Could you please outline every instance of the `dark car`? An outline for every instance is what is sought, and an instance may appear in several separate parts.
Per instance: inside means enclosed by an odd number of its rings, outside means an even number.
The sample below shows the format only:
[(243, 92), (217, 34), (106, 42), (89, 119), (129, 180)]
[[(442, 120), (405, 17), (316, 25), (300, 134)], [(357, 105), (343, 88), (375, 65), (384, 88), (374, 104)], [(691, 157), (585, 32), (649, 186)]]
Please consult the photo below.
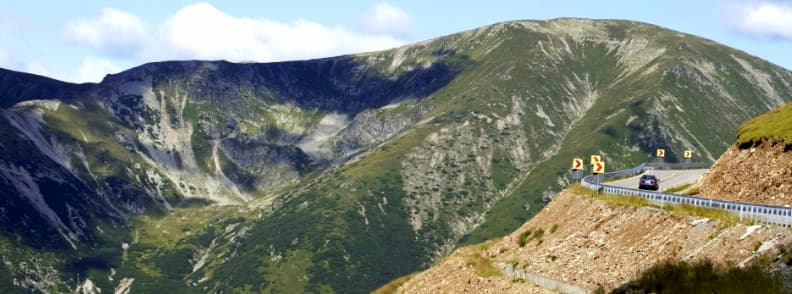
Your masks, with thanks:
[(655, 175), (642, 175), (639, 181), (639, 189), (650, 190), (658, 190), (659, 188), (659, 180)]

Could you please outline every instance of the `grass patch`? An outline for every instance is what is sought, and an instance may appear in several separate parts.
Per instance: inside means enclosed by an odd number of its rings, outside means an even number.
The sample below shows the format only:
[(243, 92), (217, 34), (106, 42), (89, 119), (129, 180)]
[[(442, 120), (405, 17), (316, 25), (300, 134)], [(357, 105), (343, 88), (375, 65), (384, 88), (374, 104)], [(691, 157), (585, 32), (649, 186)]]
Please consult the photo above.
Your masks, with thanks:
[(696, 187), (694, 188), (684, 194), (688, 195), (698, 195), (700, 192), (700, 188), (698, 187)]
[(593, 198), (615, 204), (626, 206), (642, 207), (653, 206), (647, 199), (639, 197), (617, 194), (606, 194), (602, 194), (593, 196)]
[(526, 245), (529, 238), (532, 232), (530, 229), (519, 235), (518, 242), (519, 247), (523, 247)]
[(613, 291), (612, 293), (788, 293), (783, 287), (781, 279), (773, 276), (756, 264), (745, 268), (718, 268), (710, 261), (706, 260), (692, 264), (683, 261), (677, 262), (665, 262), (654, 266), (645, 271), (637, 280), (630, 283), (625, 287)]
[(663, 193), (676, 193), (684, 190), (688, 188), (694, 184), (692, 183), (687, 183), (689, 184), (685, 184), (672, 187), (663, 191)]
[(475, 269), (478, 276), (484, 278), (495, 277), (499, 277), (503, 275), (501, 271), (496, 267), (492, 263), (489, 259), (484, 257), (481, 253), (478, 252), (470, 254), (464, 256), (465, 261), (467, 266), (471, 266)]
[[(523, 248), (529, 241), (533, 240), (537, 240), (537, 245), (540, 245), (543, 241), (541, 238), (545, 235), (545, 231), (542, 229), (538, 229), (533, 231), (529, 229), (522, 233), (520, 235), (518, 239), (518, 245)], [(551, 228), (551, 233), (555, 231), (558, 227), (558, 225), (554, 225), (552, 229)]]
[(738, 223), (740, 221), (738, 216), (733, 213), (728, 211), (711, 208), (699, 207), (688, 204), (679, 204), (675, 205), (668, 205), (662, 208), (674, 214), (691, 216), (704, 217), (715, 220), (718, 220), (725, 224), (729, 225)]
[(399, 287), (400, 287), (413, 278), (413, 277), (418, 274), (417, 272), (408, 275), (397, 278), (372, 292), (374, 294), (387, 294), (396, 293)]
[(545, 232), (543, 229), (539, 229), (535, 231), (534, 230), (533, 237), (535, 239), (540, 239), (544, 236)]
[(755, 144), (760, 142), (764, 139), (780, 139), (785, 141), (787, 146), (792, 144), (792, 103), (787, 103), (786, 105), (744, 122), (738, 129), (738, 133), (737, 144), (741, 145), (748, 144)]

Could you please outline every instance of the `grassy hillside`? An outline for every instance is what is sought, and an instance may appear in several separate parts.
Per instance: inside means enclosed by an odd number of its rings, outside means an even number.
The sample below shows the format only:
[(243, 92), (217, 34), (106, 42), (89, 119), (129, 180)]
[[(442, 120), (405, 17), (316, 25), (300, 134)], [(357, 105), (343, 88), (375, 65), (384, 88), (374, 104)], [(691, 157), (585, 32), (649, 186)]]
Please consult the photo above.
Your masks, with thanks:
[(792, 104), (787, 104), (783, 106), (744, 122), (739, 128), (737, 132), (738, 136), (737, 141), (737, 145), (752, 144), (759, 143), (765, 139), (775, 139), (785, 141), (787, 145), (792, 145)]

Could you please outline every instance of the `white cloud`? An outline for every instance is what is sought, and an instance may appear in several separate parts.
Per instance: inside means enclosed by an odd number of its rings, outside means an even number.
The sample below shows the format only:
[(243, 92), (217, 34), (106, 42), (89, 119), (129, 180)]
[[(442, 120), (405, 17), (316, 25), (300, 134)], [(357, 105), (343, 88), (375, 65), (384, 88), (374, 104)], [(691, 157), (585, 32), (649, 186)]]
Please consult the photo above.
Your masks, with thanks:
[(762, 1), (760, 2), (754, 2), (734, 4), (727, 8), (729, 20), (728, 21), (732, 27), (742, 32), (760, 36), (779, 37), (788, 39), (792, 39), (792, 5), (783, 3)]
[(102, 80), (104, 76), (110, 73), (116, 73), (121, 71), (121, 68), (108, 59), (106, 59), (88, 56), (84, 58), (78, 67), (76, 73), (68, 80), (76, 82), (98, 82)]
[(65, 36), (67, 40), (99, 50), (106, 54), (113, 56), (128, 57), (133, 57), (140, 54), (146, 43), (146, 31), (142, 20), (133, 14), (119, 10), (110, 8), (106, 8), (101, 10), (98, 16), (90, 19), (84, 19), (68, 22), (65, 28)]
[(412, 31), (412, 26), (410, 16), (403, 10), (395, 6), (388, 3), (381, 3), (376, 5), (373, 9), (363, 16), (363, 25), (362, 27), (366, 32), (378, 34), (393, 34), (401, 36), (408, 36)]
[(231, 16), (206, 3), (199, 3), (182, 8), (164, 24), (160, 31), (160, 35), (163, 47), (171, 57), (182, 58), (217, 59), (226, 59), (234, 61), (274, 61), (323, 57), (384, 49), (400, 45), (405, 42), (390, 35), (359, 35), (341, 27), (327, 27), (317, 23), (305, 20), (299, 20), (292, 23), (283, 23), (270, 20)]
[(100, 82), (106, 74), (119, 72), (123, 69), (108, 59), (90, 56), (83, 58), (75, 70), (65, 70), (58, 68), (52, 68), (38, 60), (31, 60), (22, 64), (17, 64), (16, 69), (22, 71), (52, 78), (63, 81), (76, 83), (91, 82)]
[[(92, 49), (105, 58), (86, 57), (72, 75), (59, 75), (71, 81), (99, 81), (108, 72), (120, 70), (117, 64), (142, 63), (154, 60), (181, 59), (222, 59), (239, 62), (266, 62), (317, 58), (387, 49), (407, 43), (404, 39), (410, 27), (409, 15), (395, 6), (379, 3), (366, 17), (370, 29), (363, 33), (358, 33), (343, 27), (331, 27), (307, 20), (298, 20), (287, 23), (268, 19), (232, 16), (207, 3), (198, 3), (183, 7), (161, 24), (147, 24), (134, 14), (106, 7), (96, 17), (68, 22), (65, 31), (65, 38), (75, 44)], [(44, 72), (44, 67), (37, 67), (40, 72)]]

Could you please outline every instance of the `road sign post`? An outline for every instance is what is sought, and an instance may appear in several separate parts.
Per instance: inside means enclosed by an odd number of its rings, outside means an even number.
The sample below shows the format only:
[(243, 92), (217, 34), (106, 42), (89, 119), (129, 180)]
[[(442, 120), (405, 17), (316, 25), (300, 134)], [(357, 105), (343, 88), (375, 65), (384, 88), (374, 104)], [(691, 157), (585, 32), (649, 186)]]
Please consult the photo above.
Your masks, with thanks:
[(584, 162), (582, 158), (574, 158), (572, 164), (572, 169), (573, 177), (576, 181), (581, 179), (582, 174), (585, 167)]
[[(592, 173), (597, 175), (595, 176), (596, 180), (595, 180), (598, 185), (601, 185), (603, 181), (603, 174), (605, 171), (605, 163), (600, 161), (601, 162), (597, 162), (592, 165)], [(599, 196), (599, 191), (600, 189), (599, 188), (597, 193)]]
[(663, 163), (666, 152), (665, 149), (660, 148), (656, 150), (656, 162), (659, 163)]
[(593, 165), (598, 162), (602, 162), (602, 159), (600, 155), (591, 155), (590, 158), (590, 164)]
[(685, 163), (690, 163), (692, 162), (692, 158), (693, 154), (692, 150), (684, 150), (683, 155), (683, 156), (685, 159)]

